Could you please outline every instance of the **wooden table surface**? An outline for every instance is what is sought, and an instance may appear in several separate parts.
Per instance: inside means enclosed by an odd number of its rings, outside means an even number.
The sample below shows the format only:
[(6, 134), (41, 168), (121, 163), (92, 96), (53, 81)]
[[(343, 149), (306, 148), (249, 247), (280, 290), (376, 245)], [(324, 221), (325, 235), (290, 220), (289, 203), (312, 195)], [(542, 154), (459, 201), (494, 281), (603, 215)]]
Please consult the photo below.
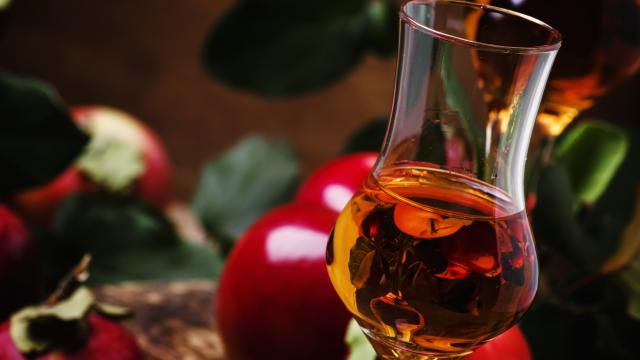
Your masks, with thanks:
[(216, 283), (208, 281), (189, 281), (187, 282), (161, 283), (127, 283), (119, 285), (110, 285), (95, 290), (96, 295), (101, 302), (124, 306), (134, 311), (135, 316), (123, 323), (136, 337), (140, 346), (147, 355), (147, 359), (171, 360), (175, 359), (190, 360), (206, 359), (211, 360), (224, 359), (223, 343), (213, 327), (213, 308)]

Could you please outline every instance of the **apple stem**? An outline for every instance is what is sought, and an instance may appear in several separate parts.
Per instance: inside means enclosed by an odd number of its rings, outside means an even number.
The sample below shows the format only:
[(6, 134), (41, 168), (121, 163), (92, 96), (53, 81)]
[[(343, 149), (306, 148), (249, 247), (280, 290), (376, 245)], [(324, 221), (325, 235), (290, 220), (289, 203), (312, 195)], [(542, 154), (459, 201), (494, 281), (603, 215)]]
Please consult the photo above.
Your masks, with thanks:
[(82, 283), (86, 281), (89, 275), (88, 268), (92, 258), (90, 254), (85, 254), (80, 261), (61, 281), (55, 291), (46, 299), (45, 304), (50, 306), (55, 304), (63, 297), (71, 293)]

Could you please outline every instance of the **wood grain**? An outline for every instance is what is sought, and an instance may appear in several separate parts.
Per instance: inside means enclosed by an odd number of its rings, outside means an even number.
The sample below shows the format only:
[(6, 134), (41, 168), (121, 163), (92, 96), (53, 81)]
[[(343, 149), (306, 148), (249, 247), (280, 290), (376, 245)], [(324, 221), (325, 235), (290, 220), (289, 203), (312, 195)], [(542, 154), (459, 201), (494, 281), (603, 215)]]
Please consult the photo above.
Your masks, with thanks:
[(197, 360), (201, 359), (216, 360), (224, 359), (223, 343), (215, 330), (213, 319), (213, 310), (215, 283), (207, 281), (189, 281), (185, 282), (161, 283), (129, 283), (107, 286), (94, 290), (99, 301), (127, 307), (135, 312), (134, 317), (124, 322), (125, 326), (130, 329), (137, 339), (139, 344), (149, 359), (166, 360)]

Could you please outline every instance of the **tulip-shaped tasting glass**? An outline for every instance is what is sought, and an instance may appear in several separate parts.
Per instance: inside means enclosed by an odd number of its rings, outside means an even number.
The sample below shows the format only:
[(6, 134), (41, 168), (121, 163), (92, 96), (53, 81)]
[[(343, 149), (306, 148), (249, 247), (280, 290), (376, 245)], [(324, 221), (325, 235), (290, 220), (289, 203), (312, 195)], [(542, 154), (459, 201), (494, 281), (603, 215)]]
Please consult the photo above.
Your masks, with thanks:
[(560, 44), (560, 35), (556, 30), (533, 18), (508, 10), (459, 1), (414, 0), (403, 2), (400, 12), (401, 26), (398, 66), (392, 113), (381, 153), (367, 181), (341, 213), (328, 244), (327, 261), (329, 274), (334, 287), (381, 357), (385, 359), (455, 359), (470, 353), (478, 346), (505, 331), (519, 320), (532, 303), (537, 287), (538, 269), (534, 242), (524, 207), (523, 178), (527, 148), (546, 80)]

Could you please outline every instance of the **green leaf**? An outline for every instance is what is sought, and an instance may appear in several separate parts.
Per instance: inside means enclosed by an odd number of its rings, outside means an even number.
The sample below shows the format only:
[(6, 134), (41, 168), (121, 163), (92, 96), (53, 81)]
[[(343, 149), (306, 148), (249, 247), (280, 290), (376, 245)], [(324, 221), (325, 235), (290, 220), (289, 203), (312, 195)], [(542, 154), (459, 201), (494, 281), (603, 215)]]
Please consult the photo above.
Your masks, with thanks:
[(66, 240), (86, 248), (85, 252), (93, 253), (92, 268), (96, 265), (100, 254), (115, 250), (138, 246), (173, 245), (181, 242), (172, 225), (161, 211), (137, 199), (128, 197), (118, 197), (99, 194), (75, 194), (65, 199), (53, 220), (53, 230), (56, 234), (64, 235)]
[(94, 305), (95, 310), (102, 315), (109, 318), (116, 319), (129, 317), (133, 315), (133, 312), (128, 308), (116, 305), (99, 302), (95, 302)]
[[(616, 272), (628, 265), (640, 251), (640, 187), (636, 195), (635, 210), (630, 221), (622, 233), (618, 248), (604, 263), (601, 268), (602, 274), (607, 274)], [(640, 283), (640, 272), (639, 272), (638, 280)], [(640, 298), (640, 291), (638, 295)]]
[(87, 136), (76, 127), (62, 102), (55, 91), (48, 84), (32, 79), (20, 77), (0, 72), (0, 113), (3, 119), (0, 123), (0, 166), (4, 174), (0, 178), (0, 193), (4, 194), (44, 184), (59, 175), (79, 154), (88, 140)]
[(602, 267), (602, 272), (607, 273), (622, 270), (619, 276), (628, 295), (627, 313), (640, 322), (640, 222), (640, 188), (636, 197), (636, 205), (634, 213), (629, 223), (622, 233), (619, 249), (615, 252)]
[(298, 162), (293, 150), (286, 142), (255, 136), (245, 139), (206, 165), (203, 171), (192, 205), (205, 227), (227, 252), (232, 247), (236, 239), (260, 216), (268, 210), (289, 200), (296, 189), (300, 173)]
[[(574, 354), (573, 348), (569, 345), (574, 343), (572, 327), (572, 323), (575, 318), (572, 314), (565, 310), (554, 305), (538, 300), (523, 319), (520, 325), (525, 334), (535, 359), (555, 360), (572, 359), (579, 357), (572, 357)], [(594, 329), (586, 328), (583, 332), (592, 332)]]
[(145, 167), (141, 152), (129, 144), (117, 139), (94, 136), (86, 149), (76, 162), (77, 167), (95, 183), (113, 193), (124, 192), (130, 189), (135, 180), (144, 172)]
[[(602, 279), (602, 283), (616, 284), (616, 288), (623, 290), (624, 295), (620, 296), (621, 307), (626, 305), (629, 316), (636, 316), (638, 313), (636, 305), (640, 296), (640, 200), (640, 170), (637, 165), (640, 160), (637, 141), (640, 134), (629, 126), (628, 135), (634, 141), (629, 141), (630, 150), (605, 191), (592, 206), (582, 206), (578, 211), (572, 206), (574, 193), (567, 167), (563, 164), (557, 164), (544, 169), (538, 188), (538, 204), (533, 214), (534, 231), (539, 247), (544, 250), (543, 273), (540, 279), (549, 279), (560, 284), (567, 284), (565, 292), (573, 288), (573, 296), (572, 300), (578, 302), (595, 298), (587, 291), (583, 291), (594, 278)], [(559, 254), (571, 262), (552, 267), (554, 262), (549, 260)], [(568, 268), (580, 266), (577, 274), (571, 275)], [(546, 293), (550, 290), (550, 286), (544, 286)], [(586, 281), (576, 281), (576, 277)], [(589, 155), (583, 155), (590, 161)], [(581, 288), (573, 287), (580, 284)]]
[(0, 0), (0, 12), (4, 11), (6, 9), (10, 6), (11, 2), (11, 0)]
[(419, 144), (416, 156), (416, 160), (424, 162), (439, 164), (446, 164), (446, 141), (444, 131), (441, 125), (430, 121), (424, 123), (421, 133), (418, 140)]
[[(478, 109), (483, 109), (479, 106), (485, 104), (484, 100), (479, 98), (480, 91), (477, 91), (477, 84), (473, 83), (468, 80), (466, 82), (462, 79), (475, 79), (474, 75), (464, 77), (465, 73), (472, 74), (475, 72), (475, 68), (470, 59), (457, 65), (454, 61), (454, 58), (466, 58), (461, 56), (456, 57), (452, 52), (457, 48), (448, 45), (442, 47), (441, 62), (441, 68), (445, 99), (448, 108), (454, 111), (447, 110), (447, 116), (455, 116), (464, 128), (466, 137), (465, 141), (473, 146), (474, 158), (478, 159), (483, 157), (485, 143), (485, 136), (478, 126), (484, 122), (479, 120), (485, 118), (478, 115)], [(490, 175), (492, 171), (485, 171), (484, 166), (491, 162), (489, 158), (486, 164), (479, 163), (475, 164), (480, 179)]]
[(635, 258), (640, 256), (638, 244), (638, 234), (640, 227), (640, 206), (638, 197), (640, 196), (640, 140), (640, 128), (632, 123), (625, 126), (626, 133), (629, 137), (629, 149), (625, 158), (606, 190), (593, 207), (584, 207), (578, 214), (586, 232), (600, 237), (601, 251), (606, 259), (598, 270), (604, 274), (613, 274), (627, 267)]
[(640, 321), (640, 295), (637, 293), (635, 294), (629, 298), (628, 306), (627, 307), (627, 311), (630, 316), (638, 321)]
[(271, 1), (239, 1), (211, 30), (206, 40), (203, 55), (204, 64), (213, 76), (230, 86), (268, 96), (281, 96), (301, 94), (324, 87), (338, 80), (354, 67), (364, 55), (369, 39), (367, 33), (369, 24), (368, 11), (369, 1), (365, 0), (307, 2), (294, 0), (275, 0)]
[[(633, 335), (630, 336), (626, 333), (636, 334), (640, 327), (640, 323), (632, 324), (634, 321), (626, 317), (620, 317), (617, 311), (600, 311), (593, 314), (596, 326), (596, 336), (595, 347), (605, 358), (634, 360), (639, 358), (640, 353), (637, 349), (637, 338)], [(629, 343), (629, 338), (632, 338), (632, 343)]]
[(345, 338), (345, 341), (350, 350), (349, 356), (346, 360), (372, 360), (376, 359), (376, 353), (357, 323), (354, 319), (349, 322)]
[(617, 127), (611, 124), (593, 120), (584, 122), (572, 129), (557, 145), (554, 149), (555, 158), (567, 168), (573, 192), (574, 206), (584, 203), (591, 204), (595, 203), (604, 192), (624, 159), (629, 145), (628, 138), (623, 129)]
[(116, 256), (100, 259), (93, 267), (89, 281), (93, 285), (116, 283), (134, 280), (139, 281), (172, 281), (188, 279), (215, 279), (221, 273), (222, 261), (219, 256), (212, 248), (202, 245), (181, 242), (173, 246), (154, 246), (146, 249), (138, 248), (122, 251)]
[(375, 54), (383, 57), (395, 54), (397, 48), (398, 32), (398, 14), (399, 10), (397, 2), (385, 0), (373, 0), (367, 8), (368, 30), (368, 46)]
[(349, 137), (341, 152), (343, 154), (367, 151), (372, 151), (377, 152), (381, 150), (388, 123), (388, 119), (384, 117), (379, 117), (365, 124)]
[(220, 273), (221, 261), (212, 249), (205, 246), (186, 243), (181, 240), (172, 225), (161, 212), (154, 207), (133, 198), (101, 195), (77, 194), (71, 196), (64, 201), (53, 220), (53, 235), (40, 241), (39, 248), (47, 256), (43, 258), (49, 279), (52, 283), (85, 253), (92, 253), (92, 262), (89, 281), (91, 285), (137, 280), (170, 280), (200, 278), (214, 278)]
[(535, 359), (554, 360), (579, 359), (596, 359), (627, 360), (638, 359), (640, 355), (637, 345), (637, 335), (640, 330), (640, 322), (633, 321), (616, 309), (610, 308), (595, 309), (591, 311), (574, 311), (556, 304), (537, 300), (533, 307), (524, 318), (520, 325), (525, 334)]
[(545, 167), (541, 172), (537, 192), (537, 204), (532, 215), (534, 233), (539, 244), (547, 246), (560, 253), (565, 257), (573, 260), (584, 268), (596, 269), (600, 263), (601, 256), (596, 245), (596, 241), (585, 234), (575, 218), (572, 206), (572, 192), (569, 177), (566, 170), (563, 166), (556, 164)]
[(50, 347), (55, 344), (58, 337), (57, 330), (62, 329), (65, 323), (76, 323), (82, 321), (91, 309), (95, 300), (90, 290), (85, 287), (80, 287), (68, 298), (51, 306), (44, 305), (25, 308), (11, 317), (11, 322), (10, 332), (13, 342), (21, 353), (29, 353), (42, 351)]
[(80, 287), (68, 298), (50, 307), (45, 307), (41, 309), (41, 314), (55, 316), (62, 320), (69, 321), (82, 319), (86, 315), (93, 305), (94, 301), (94, 297), (90, 290), (85, 287)]

